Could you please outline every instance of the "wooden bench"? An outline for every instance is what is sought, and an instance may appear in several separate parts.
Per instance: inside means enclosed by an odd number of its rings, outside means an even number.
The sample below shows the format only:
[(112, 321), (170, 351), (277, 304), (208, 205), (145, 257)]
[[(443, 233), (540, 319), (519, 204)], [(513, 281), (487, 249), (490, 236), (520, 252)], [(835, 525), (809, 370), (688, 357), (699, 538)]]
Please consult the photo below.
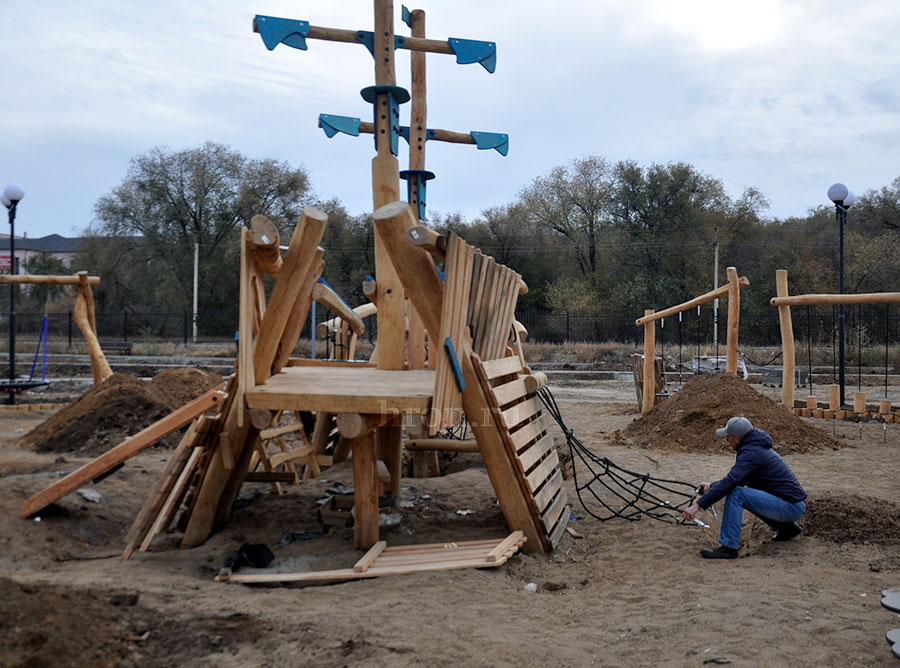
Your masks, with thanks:
[(133, 343), (132, 341), (99, 341), (100, 346), (103, 351), (112, 352), (114, 351), (123, 353), (129, 355), (132, 353)]

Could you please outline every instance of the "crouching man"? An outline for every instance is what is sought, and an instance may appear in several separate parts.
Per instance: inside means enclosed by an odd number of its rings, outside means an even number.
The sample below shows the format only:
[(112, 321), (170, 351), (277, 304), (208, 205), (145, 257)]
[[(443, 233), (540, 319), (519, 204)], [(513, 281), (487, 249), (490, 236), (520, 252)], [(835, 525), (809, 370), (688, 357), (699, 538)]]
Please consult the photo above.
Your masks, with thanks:
[(718, 548), (711, 550), (700, 550), (701, 557), (708, 559), (733, 559), (738, 556), (743, 510), (747, 509), (768, 524), (776, 532), (773, 541), (787, 541), (799, 535), (803, 529), (796, 522), (805, 512), (807, 495), (790, 468), (773, 448), (773, 440), (766, 432), (755, 428), (746, 417), (731, 417), (724, 428), (716, 429), (716, 436), (725, 437), (736, 452), (735, 463), (726, 476), (713, 484), (705, 482), (700, 485), (703, 496), (683, 512), (683, 519), (692, 522), (701, 509), (705, 510), (725, 496), (725, 501)]

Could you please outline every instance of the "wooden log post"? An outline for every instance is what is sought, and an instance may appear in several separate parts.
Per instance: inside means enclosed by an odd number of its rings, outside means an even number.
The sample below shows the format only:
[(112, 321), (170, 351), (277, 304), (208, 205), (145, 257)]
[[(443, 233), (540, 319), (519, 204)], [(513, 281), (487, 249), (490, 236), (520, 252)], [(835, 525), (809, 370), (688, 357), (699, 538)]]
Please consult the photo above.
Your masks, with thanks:
[(811, 410), (815, 410), (818, 406), (817, 401), (817, 397), (813, 395), (806, 397), (806, 405), (807, 409)]
[[(789, 411), (793, 411), (795, 374), (795, 345), (790, 310), (790, 305), (778, 306), (782, 345), (782, 359), (783, 363), (782, 382), (782, 405)], [(786, 270), (776, 270), (776, 293), (778, 297), (788, 297), (788, 278)]]
[(837, 411), (841, 410), (840, 397), (840, 385), (834, 384), (829, 386), (829, 411)]
[(867, 396), (866, 393), (860, 392), (854, 393), (854, 413), (859, 414), (866, 413), (866, 400)]
[(892, 402), (889, 400), (881, 400), (879, 404), (879, 415), (883, 416), (892, 412)]
[(738, 275), (735, 267), (727, 267), (726, 271), (729, 285), (728, 298), (727, 350), (726, 365), (726, 373), (737, 375), (740, 308), (740, 288)]
[(93, 299), (87, 272), (79, 272), (77, 276), (80, 282), (77, 291), (74, 312), (74, 318), (82, 333), (88, 345), (89, 355), (91, 362), (94, 385), (99, 385), (113, 374), (97, 338)]
[(252, 245), (254, 256), (262, 271), (271, 276), (277, 277), (282, 267), (282, 260), (279, 247), (280, 241), (280, 236), (276, 227), (269, 219), (262, 215), (254, 215), (250, 223)]
[[(646, 414), (653, 408), (655, 400), (655, 319), (644, 324), (644, 344), (643, 377), (642, 413)], [(644, 313), (644, 317), (654, 314), (654, 309), (647, 309)]]
[(377, 463), (375, 452), (374, 435), (372, 430), (353, 440), (353, 468), (355, 497), (354, 516), (354, 547), (359, 550), (369, 550), (379, 539), (378, 517), (377, 476)]

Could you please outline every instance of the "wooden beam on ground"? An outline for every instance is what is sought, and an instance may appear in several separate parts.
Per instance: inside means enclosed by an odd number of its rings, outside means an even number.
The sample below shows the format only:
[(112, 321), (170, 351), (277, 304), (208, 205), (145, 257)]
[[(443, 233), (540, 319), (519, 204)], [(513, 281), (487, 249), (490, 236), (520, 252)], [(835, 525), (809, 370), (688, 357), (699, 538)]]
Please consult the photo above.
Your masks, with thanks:
[[(789, 411), (793, 409), (795, 374), (795, 343), (789, 304), (778, 305), (782, 347), (782, 361), (783, 365), (782, 380), (782, 405)], [(788, 276), (786, 270), (776, 270), (776, 294), (780, 297), (788, 297)]]
[(77, 489), (152, 445), (165, 436), (181, 428), (198, 416), (212, 409), (224, 398), (224, 394), (219, 387), (204, 394), (130, 437), (107, 452), (76, 470), (25, 501), (20, 514), (23, 519), (30, 517), (40, 510)]
[[(648, 317), (652, 317), (654, 321), (695, 307), (727, 295), (731, 289), (729, 285), (723, 285), (716, 289), (695, 298), (689, 301), (663, 310), (658, 312), (653, 312), (652, 316), (645, 316), (635, 321), (636, 326), (642, 326), (648, 322)], [(748, 287), (750, 283), (748, 277), (740, 277), (739, 284), (740, 288)]]

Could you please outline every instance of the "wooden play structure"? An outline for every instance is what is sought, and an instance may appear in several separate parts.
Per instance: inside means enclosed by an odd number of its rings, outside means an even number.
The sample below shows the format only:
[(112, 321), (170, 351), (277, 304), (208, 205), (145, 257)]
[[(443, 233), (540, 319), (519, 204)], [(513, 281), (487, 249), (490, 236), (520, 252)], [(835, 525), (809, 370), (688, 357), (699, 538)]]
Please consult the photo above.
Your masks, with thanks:
[[(321, 278), (327, 251), (319, 247), (328, 218), (314, 207), (305, 208), (282, 256), (276, 228), (258, 215), (241, 238), (239, 343), (236, 373), (221, 387), (191, 403), (26, 501), (21, 516), (27, 517), (91, 479), (102, 475), (167, 433), (190, 424), (163, 475), (129, 531), (124, 557), (148, 548), (155, 534), (176, 526), (183, 531), (183, 547), (197, 546), (226, 523), (242, 483), (249, 479), (276, 483), (313, 475), (348, 454), (352, 457), (354, 485), (354, 546), (369, 551), (353, 572), (373, 574), (421, 569), (496, 566), (519, 548), (540, 554), (552, 550), (562, 537), (570, 514), (548, 419), (536, 394), (547, 378), (529, 371), (520, 347), (526, 331), (514, 319), (517, 297), (528, 289), (518, 273), (500, 264), (454, 234), (443, 236), (425, 226), (425, 183), (435, 176), (424, 169), (425, 143), (430, 140), (466, 143), (507, 154), (508, 136), (496, 133), (458, 133), (426, 127), (425, 53), (455, 54), (459, 63), (478, 63), (493, 73), (496, 44), (458, 39), (442, 41), (425, 38), (424, 11), (403, 12), (412, 36), (394, 35), (392, 1), (375, 0), (375, 32), (321, 28), (302, 21), (256, 16), (254, 27), (270, 50), (281, 44), (305, 50), (308, 38), (357, 43), (375, 54), (375, 85), (362, 91), (362, 98), (373, 105), (374, 122), (322, 114), (318, 122), (328, 135), (374, 133), (376, 154), (372, 162), (376, 275), (363, 285), (371, 303), (351, 308)], [(441, 449), (479, 451), (512, 535), (436, 556), (433, 549), (388, 548), (378, 538), (379, 493), (383, 490), (395, 498), (399, 493), (404, 428), (411, 452), (424, 453)], [(323, 360), (291, 358), (313, 300), (325, 303), (335, 316), (324, 325), (340, 340)], [(280, 416), (314, 412), (318, 419), (311, 439), (292, 449), (286, 446), (273, 453), (265, 444), (298, 427), (279, 424)], [(412, 115), (409, 127), (399, 125), (399, 106), (411, 96), (395, 82), (394, 49), (412, 50)], [(353, 360), (357, 340), (364, 330), (363, 318), (377, 316), (378, 343), (369, 362)], [(465, 416), (474, 438), (466, 443), (435, 438), (444, 429), (458, 425)], [(410, 143), (410, 169), (400, 174), (397, 156), (400, 136)], [(400, 201), (400, 177), (406, 178), (409, 204)], [(263, 277), (275, 279), (267, 298)]]
[(900, 292), (844, 294), (811, 294), (789, 295), (787, 270), (776, 270), (776, 296), (769, 302), (778, 308), (782, 346), (783, 367), (782, 376), (782, 404), (788, 409), (801, 416), (834, 419), (874, 418), (887, 422), (900, 422), (900, 413), (894, 411), (889, 400), (881, 400), (877, 408), (866, 406), (866, 393), (856, 392), (852, 409), (841, 404), (839, 385), (830, 385), (828, 403), (820, 405), (816, 396), (809, 396), (801, 405), (796, 405), (794, 400), (796, 363), (795, 342), (790, 307), (805, 305), (839, 305), (900, 303)]
[(100, 276), (89, 276), (85, 270), (70, 276), (40, 275), (0, 275), (0, 284), (32, 284), (55, 285), (70, 285), (77, 286), (74, 314), (75, 320), (87, 343), (91, 362), (94, 384), (98, 385), (112, 375), (112, 371), (109, 365), (97, 336), (93, 298), (91, 286), (100, 284)]
[(645, 414), (651, 410), (655, 404), (657, 383), (645, 381), (656, 377), (655, 362), (656, 335), (655, 328), (656, 321), (661, 319), (715, 300), (721, 297), (728, 297), (728, 316), (726, 373), (737, 375), (740, 307), (740, 289), (749, 286), (749, 280), (745, 277), (738, 278), (736, 267), (728, 267), (726, 271), (728, 284), (683, 303), (657, 312), (651, 309), (645, 310), (644, 316), (635, 321), (636, 326), (644, 326), (644, 345), (641, 412)]

